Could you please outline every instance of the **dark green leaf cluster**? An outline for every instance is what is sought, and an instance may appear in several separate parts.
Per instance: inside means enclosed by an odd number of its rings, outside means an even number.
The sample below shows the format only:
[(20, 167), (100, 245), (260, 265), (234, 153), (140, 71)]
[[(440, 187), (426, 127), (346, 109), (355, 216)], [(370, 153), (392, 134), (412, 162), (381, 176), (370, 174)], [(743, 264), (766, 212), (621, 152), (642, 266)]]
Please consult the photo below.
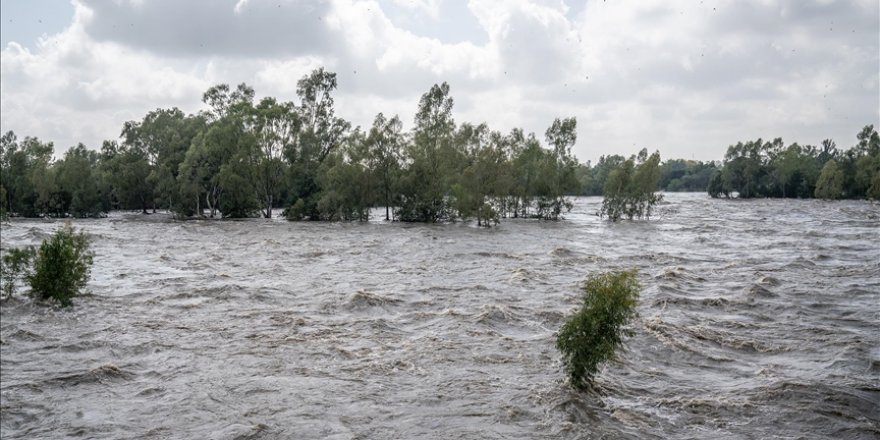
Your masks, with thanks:
[(30, 276), (32, 265), (36, 252), (33, 246), (29, 246), (21, 248), (14, 248), (8, 249), (0, 259), (0, 279), (2, 279), (2, 288), (4, 296), (8, 299), (13, 296), (17, 283), (26, 279)]
[(847, 151), (840, 151), (831, 139), (823, 141), (821, 147), (793, 144), (786, 146), (779, 137), (770, 142), (759, 140), (738, 143), (728, 148), (722, 168), (714, 173), (709, 183), (708, 192), (711, 197), (730, 197), (749, 198), (762, 197), (807, 198), (816, 197), (829, 199), (850, 198), (880, 199), (880, 137), (873, 126), (869, 125), (863, 128), (857, 136), (858, 143)]
[(33, 270), (27, 277), (27, 281), (31, 288), (31, 293), (39, 298), (44, 300), (49, 299), (57, 300), (62, 306), (70, 306), (74, 297), (78, 295), (85, 286), (89, 276), (93, 260), (88, 237), (83, 233), (78, 233), (67, 223), (51, 237), (45, 240), (41, 245), (36, 254)]
[(636, 316), (636, 306), (640, 289), (636, 276), (636, 271), (609, 272), (590, 276), (584, 288), (583, 302), (579, 310), (564, 323), (557, 336), (556, 345), (562, 354), (563, 363), (572, 385), (578, 389), (588, 389), (603, 363), (614, 359), (617, 352), (621, 347), (625, 336), (630, 333), (625, 327), (630, 320)]
[(639, 154), (624, 161), (611, 171), (606, 182), (603, 202), (600, 213), (601, 216), (615, 222), (625, 218), (630, 220), (635, 219), (650, 218), (654, 205), (662, 199), (662, 195), (656, 194), (657, 183), (660, 177), (660, 157), (657, 151), (649, 157), (644, 149)]

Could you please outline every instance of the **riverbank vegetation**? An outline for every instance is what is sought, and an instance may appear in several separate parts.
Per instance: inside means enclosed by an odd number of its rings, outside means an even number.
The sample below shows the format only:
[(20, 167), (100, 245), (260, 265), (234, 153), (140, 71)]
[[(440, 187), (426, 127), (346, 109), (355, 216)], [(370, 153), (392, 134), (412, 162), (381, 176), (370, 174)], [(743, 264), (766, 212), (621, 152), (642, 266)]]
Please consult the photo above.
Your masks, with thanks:
[[(432, 86), (419, 100), (412, 130), (404, 131), (401, 118), (378, 113), (370, 127), (355, 127), (336, 115), (333, 93), (337, 87), (336, 74), (318, 68), (298, 82), (296, 102), (267, 97), (257, 100), (251, 86), (219, 84), (202, 95), (206, 110), (189, 115), (176, 108), (157, 108), (139, 120), (124, 122), (119, 139), (104, 141), (99, 151), (79, 144), (55, 160), (53, 144), (30, 136), (20, 139), (11, 131), (0, 137), (0, 216), (47, 217), (98, 217), (114, 209), (143, 211), (169, 210), (179, 218), (210, 217), (235, 218), (276, 215), (279, 211), (289, 220), (367, 221), (372, 208), (384, 208), (384, 219), (414, 222), (438, 222), (469, 218), (486, 227), (508, 217), (558, 219), (573, 206), (566, 196), (614, 194), (616, 202), (602, 210), (610, 218), (634, 218), (651, 215), (645, 200), (622, 202), (620, 197), (635, 187), (619, 180), (640, 166), (621, 155), (602, 156), (596, 163), (579, 163), (570, 150), (577, 140), (576, 118), (554, 119), (542, 138), (517, 128), (505, 133), (491, 130), (486, 124), (458, 123), (452, 117), (454, 101), (447, 83)], [(841, 152), (830, 139), (820, 147), (783, 144), (781, 140), (739, 143), (730, 147), (722, 163), (676, 159), (651, 162), (651, 191), (707, 191), (714, 197), (781, 197), (880, 198), (880, 141), (872, 125), (858, 134), (858, 145)]]

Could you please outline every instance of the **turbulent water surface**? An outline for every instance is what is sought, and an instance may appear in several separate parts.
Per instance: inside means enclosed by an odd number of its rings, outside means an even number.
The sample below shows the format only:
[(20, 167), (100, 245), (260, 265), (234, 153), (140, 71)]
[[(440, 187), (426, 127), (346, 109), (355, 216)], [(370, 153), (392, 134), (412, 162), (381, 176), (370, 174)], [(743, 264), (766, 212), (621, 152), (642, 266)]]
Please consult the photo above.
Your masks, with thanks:
[[(880, 425), (880, 206), (866, 202), (798, 200), (721, 201), (699, 194), (670, 195), (652, 221), (609, 224), (594, 216), (601, 199), (579, 199), (566, 221), (507, 220), (487, 231), (468, 224), (432, 225), (389, 223), (295, 223), (268, 220), (175, 222), (162, 215), (114, 214), (106, 219), (73, 222), (92, 235), (96, 257), (88, 295), (76, 299), (72, 310), (37, 304), (21, 295), (2, 305), (2, 406), (0, 416), (3, 438), (334, 438), (878, 438)], [(592, 272), (637, 267), (643, 290), (627, 352), (599, 376), (597, 393), (576, 393), (566, 385), (553, 337), (567, 315), (577, 307), (583, 279)], [(36, 244), (62, 225), (60, 221), (15, 220), (2, 226), (2, 247)]]

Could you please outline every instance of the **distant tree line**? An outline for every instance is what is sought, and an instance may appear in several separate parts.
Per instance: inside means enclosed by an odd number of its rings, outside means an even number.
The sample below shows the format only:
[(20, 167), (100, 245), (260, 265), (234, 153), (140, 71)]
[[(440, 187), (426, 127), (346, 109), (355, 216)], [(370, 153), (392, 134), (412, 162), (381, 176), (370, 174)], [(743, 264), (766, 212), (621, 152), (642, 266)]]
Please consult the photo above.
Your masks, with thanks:
[(721, 167), (713, 173), (708, 185), (708, 193), (713, 197), (725, 197), (754, 198), (758, 197), (807, 198), (814, 197), (828, 199), (857, 198), (880, 199), (880, 137), (872, 125), (868, 125), (858, 132), (856, 145), (845, 151), (838, 150), (834, 141), (826, 138), (819, 147), (794, 143), (786, 146), (780, 138), (770, 141), (754, 140), (729, 146)]
[[(660, 163), (658, 168), (659, 176), (656, 189), (669, 192), (705, 192), (712, 176), (719, 167), (714, 161), (705, 162), (693, 160), (671, 159)], [(578, 165), (576, 172), (578, 180), (576, 195), (589, 196), (597, 196), (606, 195), (605, 190), (608, 179), (612, 172), (623, 167), (628, 159), (621, 155), (601, 156), (595, 166), (589, 162)]]

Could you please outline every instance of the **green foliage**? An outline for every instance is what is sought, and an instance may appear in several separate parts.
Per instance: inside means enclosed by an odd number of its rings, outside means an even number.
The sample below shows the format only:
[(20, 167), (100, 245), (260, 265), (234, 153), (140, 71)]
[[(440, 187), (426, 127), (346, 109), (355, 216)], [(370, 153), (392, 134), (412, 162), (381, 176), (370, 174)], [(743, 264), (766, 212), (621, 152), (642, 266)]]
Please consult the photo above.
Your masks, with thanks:
[(600, 215), (614, 222), (626, 218), (630, 220), (634, 219), (650, 218), (654, 205), (662, 199), (662, 195), (655, 193), (660, 174), (659, 166), (660, 158), (658, 151), (648, 157), (647, 150), (643, 149), (638, 155), (626, 160), (610, 173), (606, 183), (604, 197)]
[(321, 220), (367, 221), (369, 217), (369, 211), (373, 194), (373, 186), (369, 157), (363, 137), (360, 132), (356, 132), (345, 147), (330, 154), (324, 161), (319, 171), (318, 182), (322, 188), (317, 206)]
[(129, 121), (124, 124), (122, 135), (126, 149), (135, 150), (134, 156), (145, 157), (149, 173), (144, 181), (152, 187), (153, 198), (150, 202), (154, 209), (160, 206), (173, 210), (178, 216), (185, 217), (193, 214), (195, 210), (188, 200), (182, 197), (186, 192), (180, 190), (181, 182), (178, 178), (180, 167), (194, 138), (205, 129), (207, 121), (203, 115), (187, 115), (177, 108), (152, 110), (140, 121)]
[(69, 201), (68, 205), (60, 207), (59, 211), (75, 217), (100, 217), (105, 210), (104, 199), (101, 182), (97, 177), (97, 170), (98, 154), (87, 149), (82, 143), (77, 146), (70, 149), (65, 155), (64, 159), (56, 164), (58, 190), (63, 196), (62, 200)]
[(22, 248), (16, 248), (8, 249), (5, 254), (0, 259), (0, 278), (2, 278), (2, 289), (4, 294), (7, 299), (13, 296), (17, 282), (25, 280), (30, 274), (32, 262), (36, 252), (34, 247), (29, 246)]
[(708, 190), (710, 196), (715, 197), (736, 195), (741, 198), (773, 197), (807, 198), (812, 197), (835, 198), (880, 198), (880, 137), (872, 125), (867, 125), (857, 135), (858, 143), (849, 150), (838, 151), (834, 142), (828, 139), (822, 141), (821, 147), (795, 144), (785, 146), (780, 138), (767, 143), (760, 139), (729, 146), (722, 168), (711, 178)]
[(658, 187), (663, 190), (668, 192), (695, 191), (703, 191), (707, 189), (714, 174), (717, 170), (715, 162), (704, 162), (691, 160), (677, 159), (663, 161), (660, 167), (660, 179), (658, 183)]
[(105, 141), (102, 147), (100, 168), (105, 180), (111, 189), (111, 205), (120, 209), (138, 209), (145, 213), (149, 207), (154, 206), (154, 188), (147, 180), (151, 172), (151, 167), (146, 153), (143, 149), (119, 145), (114, 141)]
[(815, 197), (819, 198), (832, 200), (841, 198), (843, 195), (844, 176), (842, 171), (835, 160), (829, 160), (822, 169), (821, 173), (818, 179), (815, 190)]
[(454, 147), (453, 139), (455, 124), (452, 117), (453, 99), (449, 96), (450, 88), (445, 82), (440, 85), (435, 85), (421, 97), (415, 118), (414, 139), (406, 152), (411, 162), (401, 178), (401, 201), (395, 215), (402, 221), (431, 222), (445, 221), (454, 219), (455, 213), (451, 205), (449, 196), (458, 164), (463, 160), (462, 151)]
[(726, 191), (723, 180), (723, 176), (721, 171), (716, 170), (713, 174), (709, 182), (707, 190), (709, 195), (713, 198), (717, 198), (723, 195), (727, 198), (731, 195)]
[(51, 237), (44, 241), (37, 252), (33, 272), (27, 276), (27, 281), (31, 288), (33, 294), (42, 299), (55, 299), (63, 306), (72, 305), (72, 300), (85, 286), (89, 276), (93, 259), (93, 254), (89, 249), (90, 244), (87, 236), (83, 233), (77, 233), (68, 223)]
[(572, 384), (575, 388), (583, 390), (589, 388), (603, 363), (614, 359), (626, 336), (631, 333), (624, 327), (636, 314), (636, 306), (640, 290), (640, 286), (636, 278), (636, 271), (609, 272), (590, 276), (585, 284), (582, 307), (567, 320), (558, 333), (556, 345), (562, 354), (564, 366)]

